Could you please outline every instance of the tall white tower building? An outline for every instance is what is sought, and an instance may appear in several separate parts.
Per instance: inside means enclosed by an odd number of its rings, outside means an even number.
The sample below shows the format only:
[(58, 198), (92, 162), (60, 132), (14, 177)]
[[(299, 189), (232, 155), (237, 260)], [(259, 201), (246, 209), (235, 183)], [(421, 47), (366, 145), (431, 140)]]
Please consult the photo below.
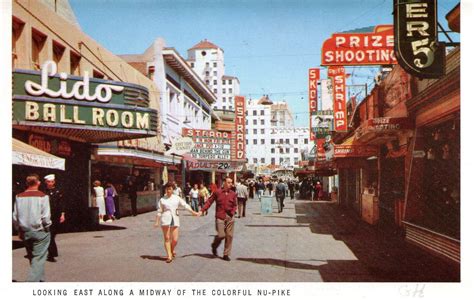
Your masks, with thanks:
[(224, 50), (211, 42), (205, 39), (188, 50), (188, 63), (216, 96), (217, 100), (213, 105), (213, 110), (228, 110), (232, 111), (235, 109), (234, 102), (234, 96), (240, 94), (240, 82), (237, 77), (231, 76), (225, 74)]
[(246, 153), (248, 161), (248, 169), (252, 170), (257, 174), (264, 174), (273, 169), (291, 169), (298, 165), (303, 151), (310, 151), (309, 134), (309, 128), (305, 127), (295, 127), (293, 116), (287, 102), (272, 102), (266, 95), (260, 99), (256, 100), (249, 100), (247, 104), (246, 129)]

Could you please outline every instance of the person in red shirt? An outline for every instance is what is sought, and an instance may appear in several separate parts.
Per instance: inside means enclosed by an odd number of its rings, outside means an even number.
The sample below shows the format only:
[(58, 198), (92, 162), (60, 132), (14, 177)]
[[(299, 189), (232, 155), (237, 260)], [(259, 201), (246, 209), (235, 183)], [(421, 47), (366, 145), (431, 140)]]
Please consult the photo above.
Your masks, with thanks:
[(231, 189), (233, 181), (229, 176), (225, 180), (223, 188), (216, 191), (209, 197), (201, 209), (200, 214), (201, 215), (207, 211), (215, 200), (216, 204), (216, 211), (215, 215), (216, 221), (216, 227), (217, 233), (211, 246), (213, 255), (217, 256), (217, 249), (224, 238), (225, 240), (223, 259), (230, 262), (230, 255), (232, 247), (233, 234), (234, 230), (234, 216), (237, 209), (237, 194), (233, 191)]

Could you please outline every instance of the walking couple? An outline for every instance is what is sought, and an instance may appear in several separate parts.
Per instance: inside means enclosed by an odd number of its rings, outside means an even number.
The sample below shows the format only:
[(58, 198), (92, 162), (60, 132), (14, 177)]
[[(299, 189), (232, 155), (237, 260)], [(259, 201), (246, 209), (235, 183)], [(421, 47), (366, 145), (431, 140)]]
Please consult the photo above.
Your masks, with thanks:
[(211, 246), (213, 255), (217, 255), (217, 248), (225, 238), (225, 246), (223, 260), (230, 261), (230, 254), (232, 245), (234, 221), (234, 217), (237, 207), (237, 196), (235, 192), (231, 190), (233, 181), (229, 177), (225, 179), (224, 187), (214, 192), (207, 200), (199, 212), (195, 212), (182, 198), (173, 194), (174, 185), (170, 184), (165, 184), (165, 196), (160, 199), (157, 206), (157, 214), (154, 226), (162, 228), (164, 240), (164, 244), (167, 256), (166, 262), (171, 263), (176, 256), (176, 247), (178, 242), (180, 221), (177, 211), (178, 207), (183, 207), (187, 210), (194, 216), (202, 216), (210, 207), (216, 201), (216, 227), (217, 233)]

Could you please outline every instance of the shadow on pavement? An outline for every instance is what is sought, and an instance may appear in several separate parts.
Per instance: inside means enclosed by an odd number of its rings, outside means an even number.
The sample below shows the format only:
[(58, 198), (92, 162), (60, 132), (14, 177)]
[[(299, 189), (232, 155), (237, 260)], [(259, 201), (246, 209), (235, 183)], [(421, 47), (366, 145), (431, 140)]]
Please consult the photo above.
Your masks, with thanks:
[(24, 245), (23, 241), (19, 240), (16, 240), (12, 241), (12, 250), (23, 248), (24, 248)]
[[(267, 258), (237, 258), (237, 260), (242, 261), (250, 262), (252, 263), (268, 265), (277, 266), (288, 268), (306, 270), (319, 270), (320, 266), (318, 266), (310, 264), (303, 263), (284, 260), (279, 259)], [(315, 260), (310, 260), (312, 261), (323, 262), (325, 263), (325, 261)]]
[(216, 256), (212, 255), (214, 254), (206, 254), (196, 253), (192, 253), (194, 254), (189, 254), (181, 256), (182, 258), (192, 256), (196, 256), (205, 258), (210, 259), (215, 259), (220, 257)]
[(167, 259), (166, 257), (158, 256), (144, 255), (139, 256), (143, 259), (153, 260), (166, 261)]
[(304, 223), (308, 224), (312, 233), (317, 234), (332, 235), (334, 239), (344, 243), (343, 247), (348, 248), (358, 260), (328, 260), (326, 265), (319, 267), (319, 271), (324, 281), (361, 281), (398, 282), (460, 282), (460, 270), (458, 266), (437, 258), (413, 245), (407, 243), (404, 238), (403, 233), (399, 228), (376, 226), (363, 222), (355, 212), (342, 208), (334, 203), (296, 203), (297, 223)]
[(303, 227), (308, 227), (308, 225), (244, 225), (247, 227), (276, 227), (286, 228)]

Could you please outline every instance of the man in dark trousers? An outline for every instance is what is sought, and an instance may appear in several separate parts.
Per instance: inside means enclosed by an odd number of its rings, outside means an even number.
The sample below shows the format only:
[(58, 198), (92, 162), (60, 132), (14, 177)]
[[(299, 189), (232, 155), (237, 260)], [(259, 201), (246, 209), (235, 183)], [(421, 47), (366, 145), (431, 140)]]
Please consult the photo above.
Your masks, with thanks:
[(20, 239), (24, 241), (24, 243), (30, 263), (30, 269), (28, 274), (27, 281), (33, 281), (35, 282), (44, 281), (44, 265), (47, 257), (50, 240), (50, 235), (49, 228), (51, 224), (50, 214), (49, 197), (39, 190), (40, 180), (38, 174), (30, 174), (26, 179), (27, 188), (24, 192), (17, 195), (14, 205), (13, 218), (13, 225), (18, 231)]
[(290, 194), (290, 198), (293, 199), (294, 199), (294, 195), (295, 185), (294, 181), (290, 180), (288, 183), (288, 189)]
[(55, 240), (56, 235), (59, 230), (61, 225), (65, 222), (65, 205), (62, 192), (56, 185), (55, 178), (55, 174), (50, 174), (44, 177), (46, 186), (45, 190), (45, 194), (49, 196), (50, 207), (51, 211), (51, 217), (52, 225), (50, 229), (51, 238), (48, 250), (48, 255), (47, 260), (50, 262), (56, 262), (56, 257), (58, 257), (58, 249)]
[(229, 256), (231, 252), (234, 228), (234, 216), (237, 209), (237, 194), (231, 189), (233, 181), (229, 176), (225, 180), (223, 188), (218, 190), (211, 195), (205, 203), (200, 212), (199, 217), (210, 208), (214, 201), (216, 202), (216, 208), (215, 219), (217, 233), (211, 246), (212, 248), (212, 253), (217, 256), (217, 249), (224, 238), (225, 240), (225, 244), (224, 248), (223, 259), (227, 261), (231, 260)]
[(278, 183), (275, 188), (275, 194), (278, 205), (278, 212), (281, 213), (283, 209), (284, 205), (284, 201), (286, 194), (286, 188), (284, 184), (282, 179), (279, 179)]
[(136, 168), (133, 172), (133, 174), (130, 178), (128, 182), (128, 190), (129, 196), (131, 203), (132, 212), (132, 216), (137, 216), (137, 199), (138, 183), (140, 172)]

